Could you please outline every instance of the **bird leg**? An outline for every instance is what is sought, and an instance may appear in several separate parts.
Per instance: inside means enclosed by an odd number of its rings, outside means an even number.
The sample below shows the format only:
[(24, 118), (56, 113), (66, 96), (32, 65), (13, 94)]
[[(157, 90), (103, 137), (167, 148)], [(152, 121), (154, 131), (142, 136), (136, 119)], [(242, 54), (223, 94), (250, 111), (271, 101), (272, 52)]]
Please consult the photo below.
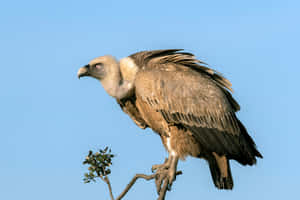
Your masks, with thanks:
[[(155, 181), (156, 187), (158, 194), (161, 194), (161, 192), (165, 193), (166, 191), (165, 192), (166, 189), (171, 190), (171, 187), (174, 180), (175, 182), (176, 176), (177, 174), (181, 174), (181, 172), (177, 172), (178, 156), (174, 155), (171, 155), (164, 163), (164, 164), (159, 165), (155, 165), (151, 168), (155, 170), (156, 170), (155, 175)], [(168, 187), (164, 187), (165, 185)], [(162, 186), (163, 183), (163, 187)]]
[(171, 156), (172, 158), (170, 167), (168, 171), (168, 180), (169, 184), (168, 186), (168, 190), (171, 190), (171, 188), (173, 181), (177, 180), (176, 179), (176, 175), (178, 162), (178, 156)]

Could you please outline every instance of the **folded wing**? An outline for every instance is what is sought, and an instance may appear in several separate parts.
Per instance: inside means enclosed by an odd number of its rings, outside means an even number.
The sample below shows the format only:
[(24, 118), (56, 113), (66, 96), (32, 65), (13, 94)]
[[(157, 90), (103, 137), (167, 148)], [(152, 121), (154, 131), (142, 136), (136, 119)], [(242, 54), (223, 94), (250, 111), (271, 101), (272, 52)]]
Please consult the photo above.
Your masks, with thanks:
[(221, 155), (226, 155), (230, 158), (238, 160), (241, 164), (252, 164), (256, 161), (255, 156), (261, 156), (255, 147), (254, 143), (241, 123), (235, 116), (235, 112), (239, 109), (239, 105), (233, 98), (228, 90), (231, 90), (229, 81), (213, 70), (205, 66), (205, 63), (195, 59), (192, 54), (183, 52), (178, 52), (178, 50), (157, 50), (159, 51), (143, 52), (131, 56), (140, 69), (136, 76), (135, 85), (135, 92), (154, 109), (162, 114), (165, 120), (169, 123), (180, 125), (190, 130), (203, 149), (208, 152), (215, 152)]

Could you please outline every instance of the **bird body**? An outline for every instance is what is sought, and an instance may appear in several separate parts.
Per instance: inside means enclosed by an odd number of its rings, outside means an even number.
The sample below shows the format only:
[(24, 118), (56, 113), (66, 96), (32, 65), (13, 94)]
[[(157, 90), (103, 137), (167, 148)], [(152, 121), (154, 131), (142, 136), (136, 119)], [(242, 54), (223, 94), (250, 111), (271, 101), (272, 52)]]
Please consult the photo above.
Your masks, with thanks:
[(169, 172), (170, 178), (169, 182), (173, 182), (178, 159), (183, 159), (187, 156), (202, 158), (208, 161), (211, 173), (215, 186), (221, 189), (232, 189), (233, 183), (229, 164), (229, 160), (233, 159), (244, 165), (252, 165), (256, 163), (256, 157), (263, 157), (257, 150), (253, 141), (242, 124), (237, 118), (235, 114), (240, 108), (230, 93), (231, 85), (229, 81), (215, 71), (207, 67), (205, 63), (196, 59), (192, 54), (175, 49), (161, 50), (139, 52), (128, 57), (121, 59), (119, 63), (110, 57), (100, 57), (95, 59), (79, 71), (78, 76), (92, 76), (100, 80), (106, 91), (117, 100), (123, 111), (128, 114), (137, 125), (143, 129), (149, 127), (161, 137), (162, 142), (170, 155), (168, 161), (163, 167), (170, 168)]

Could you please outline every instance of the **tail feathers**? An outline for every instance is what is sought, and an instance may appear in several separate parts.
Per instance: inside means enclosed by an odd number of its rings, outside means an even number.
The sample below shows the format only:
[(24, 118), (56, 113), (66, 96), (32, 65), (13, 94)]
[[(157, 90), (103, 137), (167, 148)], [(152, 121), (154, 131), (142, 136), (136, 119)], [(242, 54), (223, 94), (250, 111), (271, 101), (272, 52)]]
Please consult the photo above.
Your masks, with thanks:
[(236, 160), (243, 165), (252, 165), (256, 164), (256, 157), (263, 158), (263, 157), (259, 151), (258, 151), (254, 142), (247, 132), (247, 131), (243, 124), (238, 120), (238, 122), (237, 120), (240, 129), (239, 144), (240, 154), (234, 158)]
[(213, 181), (216, 187), (220, 189), (232, 189), (233, 187), (233, 181), (232, 177), (229, 163), (228, 159), (224, 156), (219, 156), (215, 153), (213, 151), (213, 155), (209, 156), (208, 160), (209, 166)]

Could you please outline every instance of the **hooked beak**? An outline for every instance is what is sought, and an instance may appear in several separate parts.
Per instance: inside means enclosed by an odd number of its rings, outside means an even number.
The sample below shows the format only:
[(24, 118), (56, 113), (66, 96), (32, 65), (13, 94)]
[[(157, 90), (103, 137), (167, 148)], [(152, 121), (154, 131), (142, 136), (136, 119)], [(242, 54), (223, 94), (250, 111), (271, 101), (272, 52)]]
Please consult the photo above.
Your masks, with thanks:
[(89, 72), (88, 68), (89, 66), (90, 65), (85, 65), (85, 66), (80, 68), (77, 73), (78, 78), (80, 79), (81, 77), (90, 75)]

